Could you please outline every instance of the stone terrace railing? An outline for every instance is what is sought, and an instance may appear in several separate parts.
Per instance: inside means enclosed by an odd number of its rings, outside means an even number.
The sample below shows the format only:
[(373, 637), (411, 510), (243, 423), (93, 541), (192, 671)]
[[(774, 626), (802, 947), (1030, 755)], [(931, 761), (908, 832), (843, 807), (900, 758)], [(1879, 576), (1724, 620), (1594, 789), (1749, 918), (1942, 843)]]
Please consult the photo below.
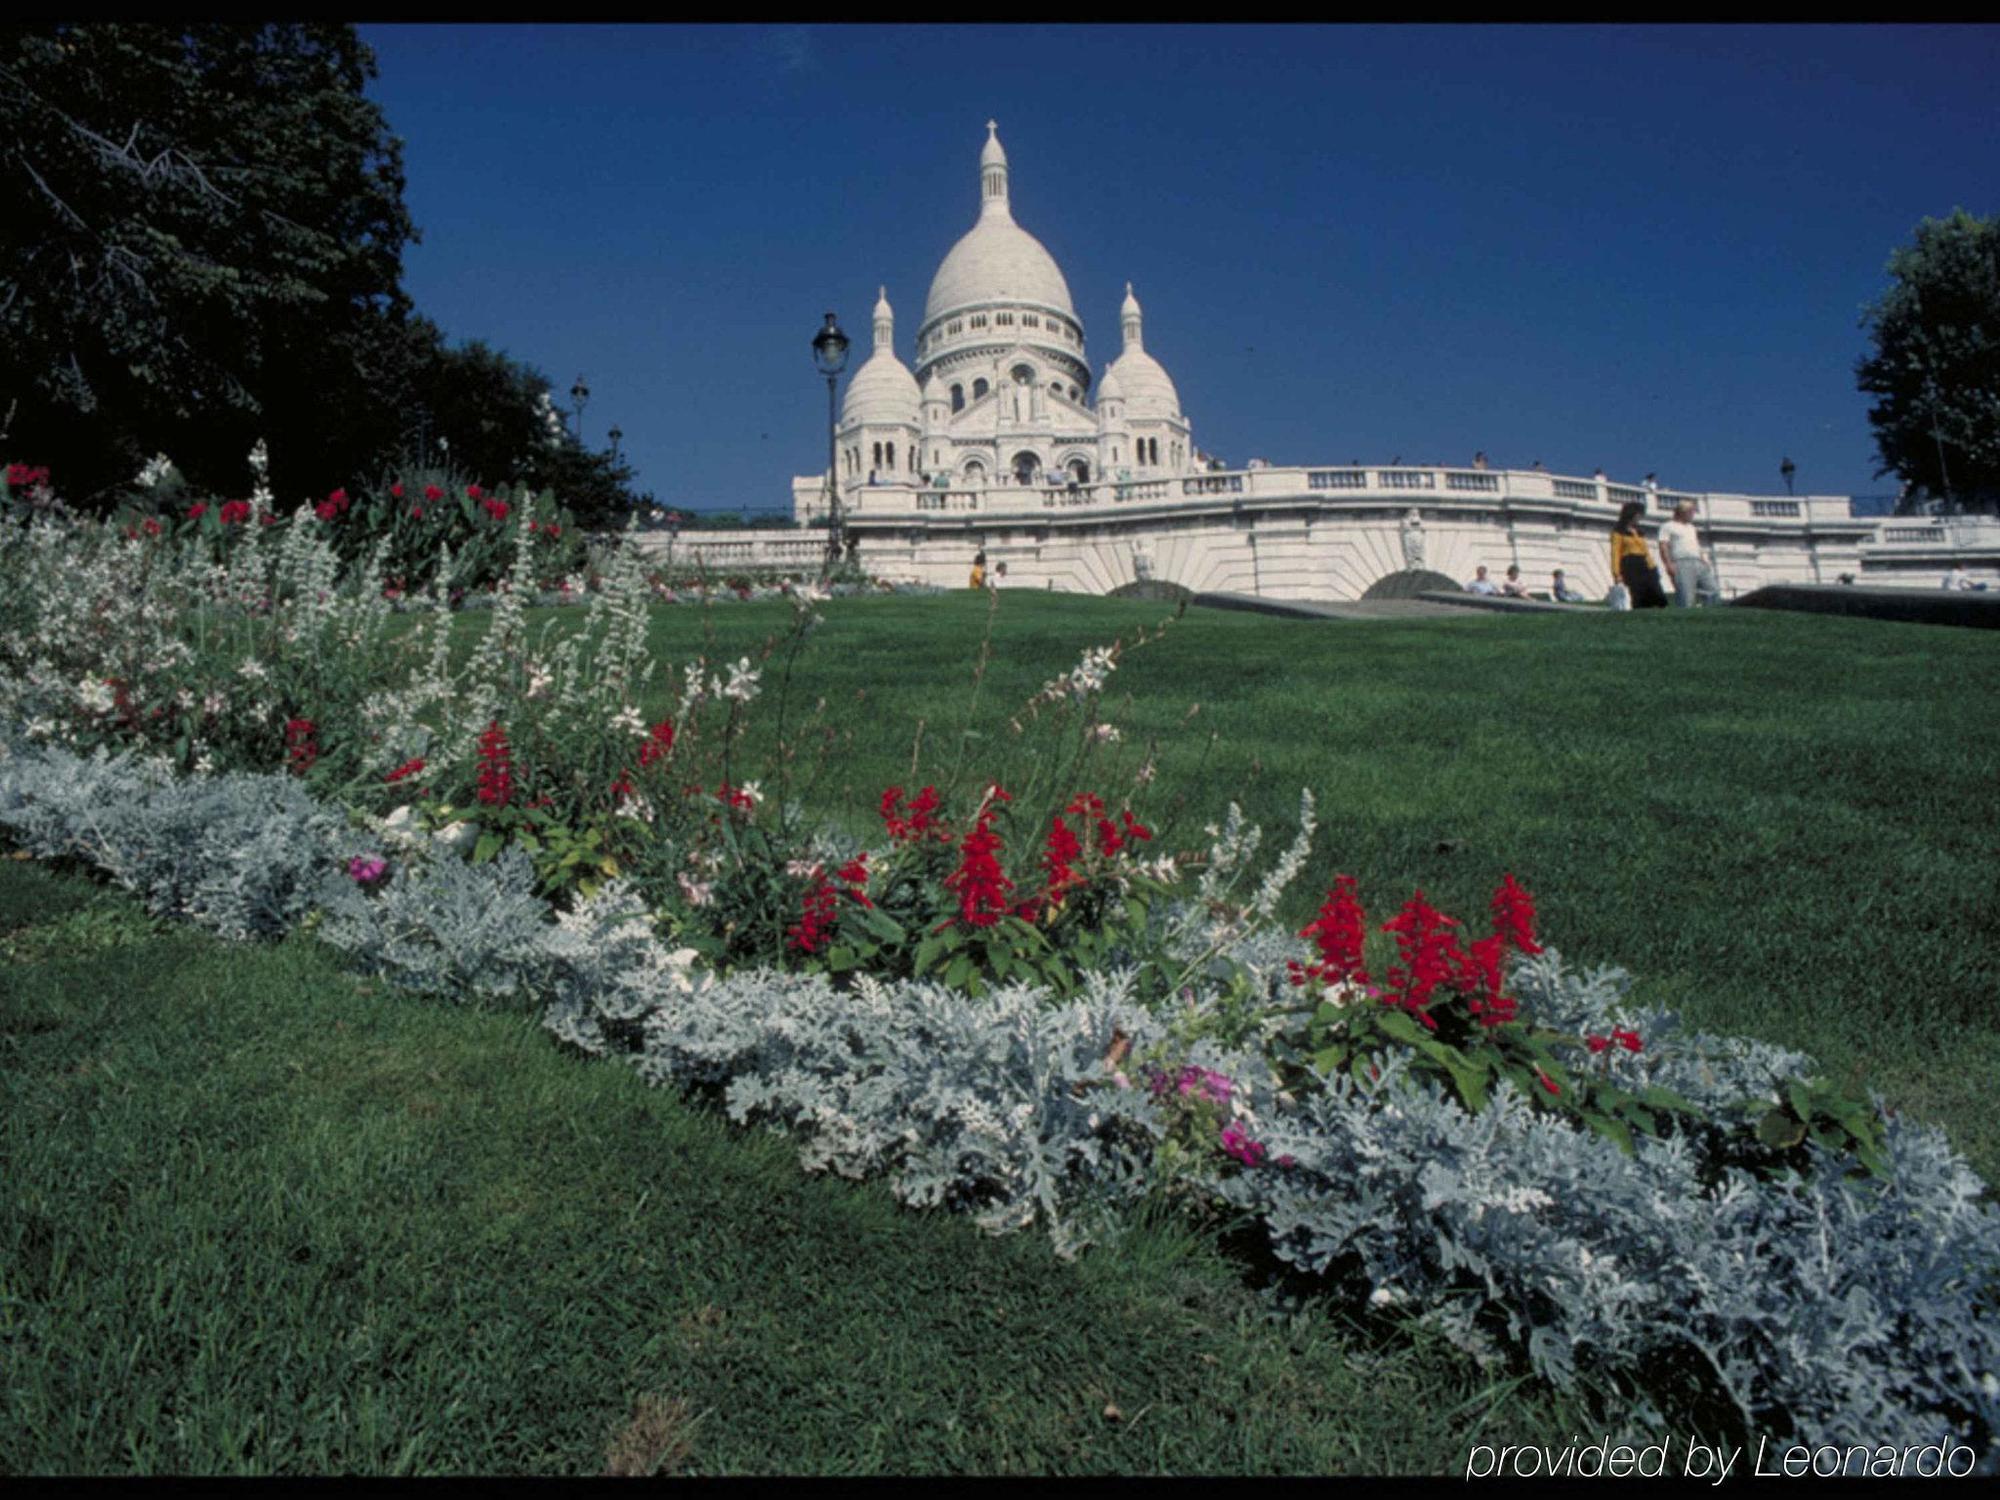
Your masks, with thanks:
[(1255, 506), (1259, 501), (1308, 500), (1335, 506), (1421, 507), (1432, 517), (1458, 509), (1544, 511), (1609, 522), (1622, 504), (1635, 501), (1649, 508), (1649, 522), (1666, 516), (1682, 498), (1694, 501), (1700, 526), (1818, 536), (1834, 529), (1863, 546), (1991, 549), (2000, 545), (2000, 520), (1978, 518), (1926, 523), (1908, 517), (1855, 519), (1844, 495), (1767, 496), (1662, 490), (1533, 470), (1492, 470), (1399, 465), (1349, 467), (1270, 467), (1063, 486), (993, 486), (939, 490), (901, 484), (843, 485), (842, 501), (845, 517), (867, 529), (874, 523), (915, 523), (969, 513), (994, 522), (1054, 513), (1079, 519), (1143, 506), (1149, 513), (1171, 509)]

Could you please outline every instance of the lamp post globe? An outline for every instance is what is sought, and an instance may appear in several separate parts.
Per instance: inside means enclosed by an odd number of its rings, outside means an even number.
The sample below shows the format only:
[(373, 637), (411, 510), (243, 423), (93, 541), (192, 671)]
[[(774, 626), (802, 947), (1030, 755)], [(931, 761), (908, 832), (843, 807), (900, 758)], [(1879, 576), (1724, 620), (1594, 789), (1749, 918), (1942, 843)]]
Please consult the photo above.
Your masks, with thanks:
[(814, 365), (826, 379), (828, 391), (828, 429), (829, 459), (827, 473), (828, 499), (828, 540), (824, 572), (829, 577), (839, 562), (842, 528), (836, 471), (837, 458), (836, 445), (837, 415), (835, 401), (837, 380), (846, 363), (850, 345), (849, 338), (840, 330), (834, 311), (825, 313), (825, 323), (812, 340)]
[(1786, 486), (1788, 495), (1793, 494), (1793, 484), (1796, 467), (1792, 460), (1787, 456), (1782, 459), (1780, 467), (1781, 477)]

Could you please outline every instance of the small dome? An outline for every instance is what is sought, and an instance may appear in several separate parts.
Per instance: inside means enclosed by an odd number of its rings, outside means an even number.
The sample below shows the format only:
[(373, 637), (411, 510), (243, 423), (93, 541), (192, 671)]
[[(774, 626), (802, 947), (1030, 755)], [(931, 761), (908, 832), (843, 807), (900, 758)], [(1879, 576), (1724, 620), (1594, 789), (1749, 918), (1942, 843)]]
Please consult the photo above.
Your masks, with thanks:
[(1125, 352), (1109, 367), (1099, 389), (1100, 399), (1115, 386), (1127, 402), (1127, 414), (1132, 417), (1181, 417), (1181, 411), (1176, 388), (1160, 363), (1141, 348), (1128, 346)]
[(1125, 396), (1123, 384), (1118, 378), (1115, 365), (1107, 369), (1097, 387), (1097, 398), (1100, 405), (1107, 400), (1122, 400)]
[(887, 348), (879, 348), (849, 379), (841, 410), (841, 422), (859, 421), (874, 424), (893, 423), (920, 425), (921, 397), (914, 375)]

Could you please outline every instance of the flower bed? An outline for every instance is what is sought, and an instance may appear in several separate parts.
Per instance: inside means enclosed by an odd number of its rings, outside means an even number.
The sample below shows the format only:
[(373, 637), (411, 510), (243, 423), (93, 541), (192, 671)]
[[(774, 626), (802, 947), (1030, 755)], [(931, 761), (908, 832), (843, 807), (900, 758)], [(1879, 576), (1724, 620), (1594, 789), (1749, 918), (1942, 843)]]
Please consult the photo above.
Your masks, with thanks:
[(89, 859), (150, 904), (240, 939), (307, 927), (403, 989), (461, 1001), (534, 1003), (562, 1041), (797, 1134), (806, 1166), (884, 1179), (905, 1202), (961, 1208), (995, 1230), (1042, 1222), (1066, 1252), (1115, 1231), (1122, 1209), (1161, 1192), (1254, 1214), (1274, 1255), (1314, 1286), (1432, 1322), (1484, 1360), (1517, 1356), (1558, 1384), (1586, 1375), (1624, 1388), (1638, 1416), (1838, 1443), (1959, 1443), (1994, 1465), (2000, 1217), (1943, 1138), (1815, 1080), (1809, 1059), (1755, 1042), (1681, 1034), (1670, 1015), (1628, 1012), (1619, 974), (1576, 975), (1540, 944), (1529, 894), (1506, 876), (1478, 939), (1416, 895), (1379, 923), (1344, 879), (1296, 937), (1272, 931), (1279, 899), (1307, 860), (1314, 814), (1268, 869), (1234, 807), (1199, 852), (1157, 853), (1143, 803), (1149, 763), (1113, 796), (1092, 759), (1118, 736), (1096, 708), (1128, 642), (1088, 652), (1014, 716), (1051, 745), (1025, 784), (884, 790), (880, 839), (864, 848), (815, 827), (733, 762), (744, 719), (811, 628), (817, 594), (797, 594), (793, 635), (757, 661), (686, 665), (670, 713), (638, 712), (649, 584), (635, 555), (614, 556), (577, 632), (554, 646), (526, 637), (534, 542), (517, 526), (510, 583), (470, 656), (450, 666), (448, 591), (435, 582), (414, 630), (393, 639), (372, 565), (343, 576), (331, 545), (304, 528), (217, 561), (99, 528), (37, 524), (0, 533), (0, 821), (32, 852)]

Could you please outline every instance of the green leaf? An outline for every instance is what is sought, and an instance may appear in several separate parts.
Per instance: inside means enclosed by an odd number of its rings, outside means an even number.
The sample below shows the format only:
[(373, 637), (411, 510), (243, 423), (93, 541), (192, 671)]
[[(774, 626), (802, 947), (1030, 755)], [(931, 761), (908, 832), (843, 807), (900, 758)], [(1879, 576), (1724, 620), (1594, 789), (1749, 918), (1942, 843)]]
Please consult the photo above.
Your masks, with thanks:
[(966, 988), (977, 969), (971, 957), (961, 953), (953, 959), (946, 969), (944, 978), (946, 984), (954, 988)]
[(877, 908), (861, 907), (857, 906), (850, 907), (843, 912), (842, 923), (851, 923), (887, 944), (899, 945), (907, 940), (907, 932), (900, 924)]
[(474, 864), (481, 864), (489, 861), (496, 856), (504, 845), (505, 840), (502, 835), (489, 831), (481, 834), (475, 845), (471, 861)]
[(1806, 1139), (1806, 1126), (1783, 1109), (1779, 1108), (1768, 1111), (1757, 1124), (1756, 1137), (1762, 1144), (1775, 1149), (1788, 1149), (1798, 1146)]
[(1630, 1130), (1623, 1121), (1594, 1111), (1585, 1113), (1582, 1118), (1593, 1130), (1611, 1140), (1628, 1156), (1633, 1154), (1635, 1148)]

